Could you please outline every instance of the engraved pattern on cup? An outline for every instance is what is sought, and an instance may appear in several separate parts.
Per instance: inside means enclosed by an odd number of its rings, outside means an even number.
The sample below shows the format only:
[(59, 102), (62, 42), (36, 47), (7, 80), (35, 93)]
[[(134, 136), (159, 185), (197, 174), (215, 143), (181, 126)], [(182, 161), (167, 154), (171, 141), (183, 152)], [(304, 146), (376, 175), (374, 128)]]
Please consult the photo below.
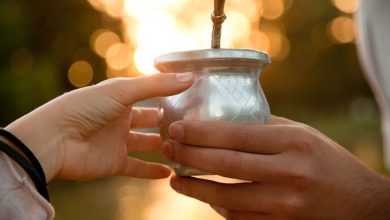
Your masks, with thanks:
[[(259, 78), (261, 67), (265, 66), (267, 63), (260, 67), (247, 66), (243, 63), (233, 63), (229, 61), (236, 59), (232, 58), (213, 66), (212, 62), (206, 66), (202, 66), (202, 62), (199, 62), (199, 68), (193, 62), (191, 65), (195, 77), (195, 81), (191, 88), (179, 94), (161, 99), (161, 117), (160, 131), (161, 135), (164, 140), (168, 138), (168, 129), (170, 124), (175, 121), (182, 120), (223, 121), (229, 121), (234, 123), (257, 124), (267, 124), (270, 113), (269, 107), (260, 85)], [(198, 170), (179, 165), (174, 169), (178, 175), (186, 176), (207, 174)], [(176, 65), (174, 69), (170, 64), (166, 69), (160, 67), (160, 71), (165, 72), (179, 72), (186, 68), (186, 62), (181, 65)]]

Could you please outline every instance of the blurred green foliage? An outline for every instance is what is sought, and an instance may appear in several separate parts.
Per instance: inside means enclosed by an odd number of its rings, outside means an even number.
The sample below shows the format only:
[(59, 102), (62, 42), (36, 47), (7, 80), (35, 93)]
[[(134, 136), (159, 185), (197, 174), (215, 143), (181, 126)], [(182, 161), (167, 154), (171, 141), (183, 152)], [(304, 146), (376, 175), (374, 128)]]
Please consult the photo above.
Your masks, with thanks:
[[(0, 91), (1, 106), (0, 111), (0, 125), (4, 126), (8, 123), (47, 101), (73, 88), (69, 84), (67, 78), (67, 71), (72, 62), (78, 59), (84, 59), (94, 65), (95, 71), (94, 83), (105, 78), (105, 66), (103, 61), (89, 49), (89, 37), (93, 31), (101, 27), (101, 14), (92, 9), (86, 1), (72, 1), (62, 0), (56, 1), (2, 0), (0, 4), (0, 80), (1, 84)], [(26, 50), (32, 55), (32, 66), (21, 73), (13, 71), (11, 64), (12, 57), (21, 49)], [(15, 65), (23, 69), (23, 65), (29, 65), (22, 57)]]
[(354, 44), (335, 44), (331, 42), (326, 31), (327, 24), (333, 18), (341, 14), (329, 1), (319, 0), (314, 1), (300, 0), (295, 0), (291, 8), (278, 22), (282, 23), (285, 28), (285, 32), (291, 43), (291, 52), (289, 57), (282, 61), (276, 61), (265, 69), (262, 84), (266, 92), (267, 97), (274, 108), (280, 104), (298, 105), (309, 106), (321, 109), (325, 106), (332, 108), (341, 105), (348, 105), (355, 97), (364, 96), (372, 97), (371, 92), (360, 69)]
[[(341, 13), (327, 0), (295, 0), (292, 6), (283, 17), (275, 21), (263, 21), (261, 25), (276, 22), (282, 25), (291, 44), (291, 52), (287, 60), (275, 61), (263, 71), (261, 78), (261, 83), (274, 114), (286, 116), (309, 124), (317, 128), (353, 151), (360, 138), (368, 139), (379, 152), (381, 146), (378, 111), (371, 92), (360, 69), (354, 44), (335, 44), (330, 41), (326, 32), (326, 27), (329, 21)], [(94, 31), (110, 23), (110, 29), (119, 32), (120, 23), (107, 17), (96, 11), (85, 0), (57, 0), (53, 1), (35, 0), (1, 0), (0, 5), (0, 125), (4, 126), (49, 100), (73, 88), (67, 80), (67, 70), (75, 60), (86, 59), (94, 68), (93, 84), (105, 78), (105, 62), (90, 50), (89, 38)], [(107, 181), (98, 181), (83, 183), (54, 182), (51, 189), (58, 219), (84, 219), (83, 215), (97, 219), (110, 219), (115, 210), (115, 198), (110, 196), (109, 186), (100, 191), (98, 187), (107, 186)], [(32, 63), (22, 59), (17, 64), (22, 73), (13, 72), (12, 61), (14, 54), (22, 49), (29, 51), (33, 59)], [(382, 165), (380, 154), (376, 159), (381, 162), (374, 169), (379, 169)]]
[[(104, 28), (104, 16), (90, 7), (87, 1), (78, 0), (65, 0), (51, 1), (3, 0), (0, 5), (0, 78), (2, 85), (0, 89), (0, 97), (4, 107), (0, 109), (0, 124), (4, 125), (48, 100), (72, 88), (67, 79), (67, 70), (73, 61), (83, 58), (93, 65), (95, 73), (94, 82), (101, 81), (105, 76), (105, 62), (92, 52), (89, 45), (89, 38), (92, 32), (99, 28)], [(278, 22), (282, 25), (291, 43), (291, 52), (288, 58), (282, 61), (275, 61), (263, 71), (261, 82), (274, 113), (284, 114), (286, 106), (304, 109), (308, 107), (316, 109), (333, 108), (341, 106), (347, 107), (356, 97), (364, 96), (371, 98), (372, 96), (358, 64), (354, 44), (333, 44), (329, 39), (326, 32), (326, 25), (331, 19), (340, 14), (327, 0), (318, 1), (295, 0), (292, 6), (283, 17), (275, 21), (263, 21), (262, 25)], [(33, 55), (33, 65), (31, 71), (21, 74), (15, 73), (11, 70), (10, 61), (14, 53), (21, 49), (27, 49)], [(119, 21), (116, 25), (119, 32)], [(24, 66), (23, 61), (18, 64)]]

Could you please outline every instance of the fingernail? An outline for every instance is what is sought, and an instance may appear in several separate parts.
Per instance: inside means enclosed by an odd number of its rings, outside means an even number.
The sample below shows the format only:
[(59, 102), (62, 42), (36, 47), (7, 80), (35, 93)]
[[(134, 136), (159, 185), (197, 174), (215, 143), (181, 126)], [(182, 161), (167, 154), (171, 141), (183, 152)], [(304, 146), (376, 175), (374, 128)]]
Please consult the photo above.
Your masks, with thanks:
[(182, 139), (184, 136), (184, 129), (183, 125), (182, 125), (179, 123), (174, 123), (170, 126), (169, 130), (169, 134), (173, 137), (177, 139)]
[(173, 155), (172, 152), (172, 144), (167, 141), (165, 141), (162, 146), (161, 149), (162, 152), (164, 156), (171, 160), (172, 160), (173, 157), (171, 156)]
[(186, 72), (184, 73), (180, 73), (176, 74), (176, 79), (181, 82), (186, 82), (191, 81), (191, 80), (193, 77), (193, 73), (191, 72)]

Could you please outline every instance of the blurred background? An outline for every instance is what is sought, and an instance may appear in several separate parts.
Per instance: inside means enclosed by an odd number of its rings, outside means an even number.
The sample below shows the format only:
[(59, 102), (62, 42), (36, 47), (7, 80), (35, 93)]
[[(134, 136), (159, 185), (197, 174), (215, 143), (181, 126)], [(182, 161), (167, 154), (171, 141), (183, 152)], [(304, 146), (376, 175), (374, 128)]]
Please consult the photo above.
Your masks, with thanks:
[[(181, 50), (209, 48), (211, 31), (210, 13), (213, 7), (213, 0), (59, 0), (54, 1), (34, 0), (1, 0), (0, 5), (0, 125), (4, 126), (49, 100), (68, 91), (97, 83), (105, 79), (118, 76), (131, 77), (154, 73), (153, 58), (162, 53)], [(355, 26), (353, 14), (359, 5), (357, 0), (226, 0), (226, 20), (223, 27), (222, 47), (233, 48), (251, 48), (267, 51), (274, 62), (263, 71), (260, 80), (271, 107), (272, 113), (304, 122), (318, 129), (340, 143), (362, 160), (369, 167), (379, 172), (383, 172), (380, 126), (377, 106), (359, 65), (355, 48)], [(50, 184), (50, 192), (56, 212), (56, 219), (135, 219), (139, 220), (170, 219), (220, 219), (207, 205), (195, 200), (178, 195), (169, 188), (167, 180), (151, 181), (120, 177), (114, 177), (90, 181), (55, 181)], [(155, 161), (164, 161), (161, 155), (151, 154), (138, 154), (137, 157)]]

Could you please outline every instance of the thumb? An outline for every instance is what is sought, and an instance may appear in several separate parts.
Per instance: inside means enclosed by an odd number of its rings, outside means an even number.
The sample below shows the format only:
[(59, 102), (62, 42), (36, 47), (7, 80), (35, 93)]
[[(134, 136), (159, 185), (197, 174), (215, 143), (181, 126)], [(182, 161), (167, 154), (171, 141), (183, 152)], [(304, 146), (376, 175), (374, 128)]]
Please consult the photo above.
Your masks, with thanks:
[(117, 100), (119, 102), (125, 105), (131, 105), (136, 102), (147, 99), (156, 97), (173, 95), (181, 92), (189, 88), (192, 84), (194, 80), (193, 74), (190, 72), (183, 73), (163, 73), (147, 76), (132, 78), (115, 78), (102, 83), (102, 85), (110, 96)]

